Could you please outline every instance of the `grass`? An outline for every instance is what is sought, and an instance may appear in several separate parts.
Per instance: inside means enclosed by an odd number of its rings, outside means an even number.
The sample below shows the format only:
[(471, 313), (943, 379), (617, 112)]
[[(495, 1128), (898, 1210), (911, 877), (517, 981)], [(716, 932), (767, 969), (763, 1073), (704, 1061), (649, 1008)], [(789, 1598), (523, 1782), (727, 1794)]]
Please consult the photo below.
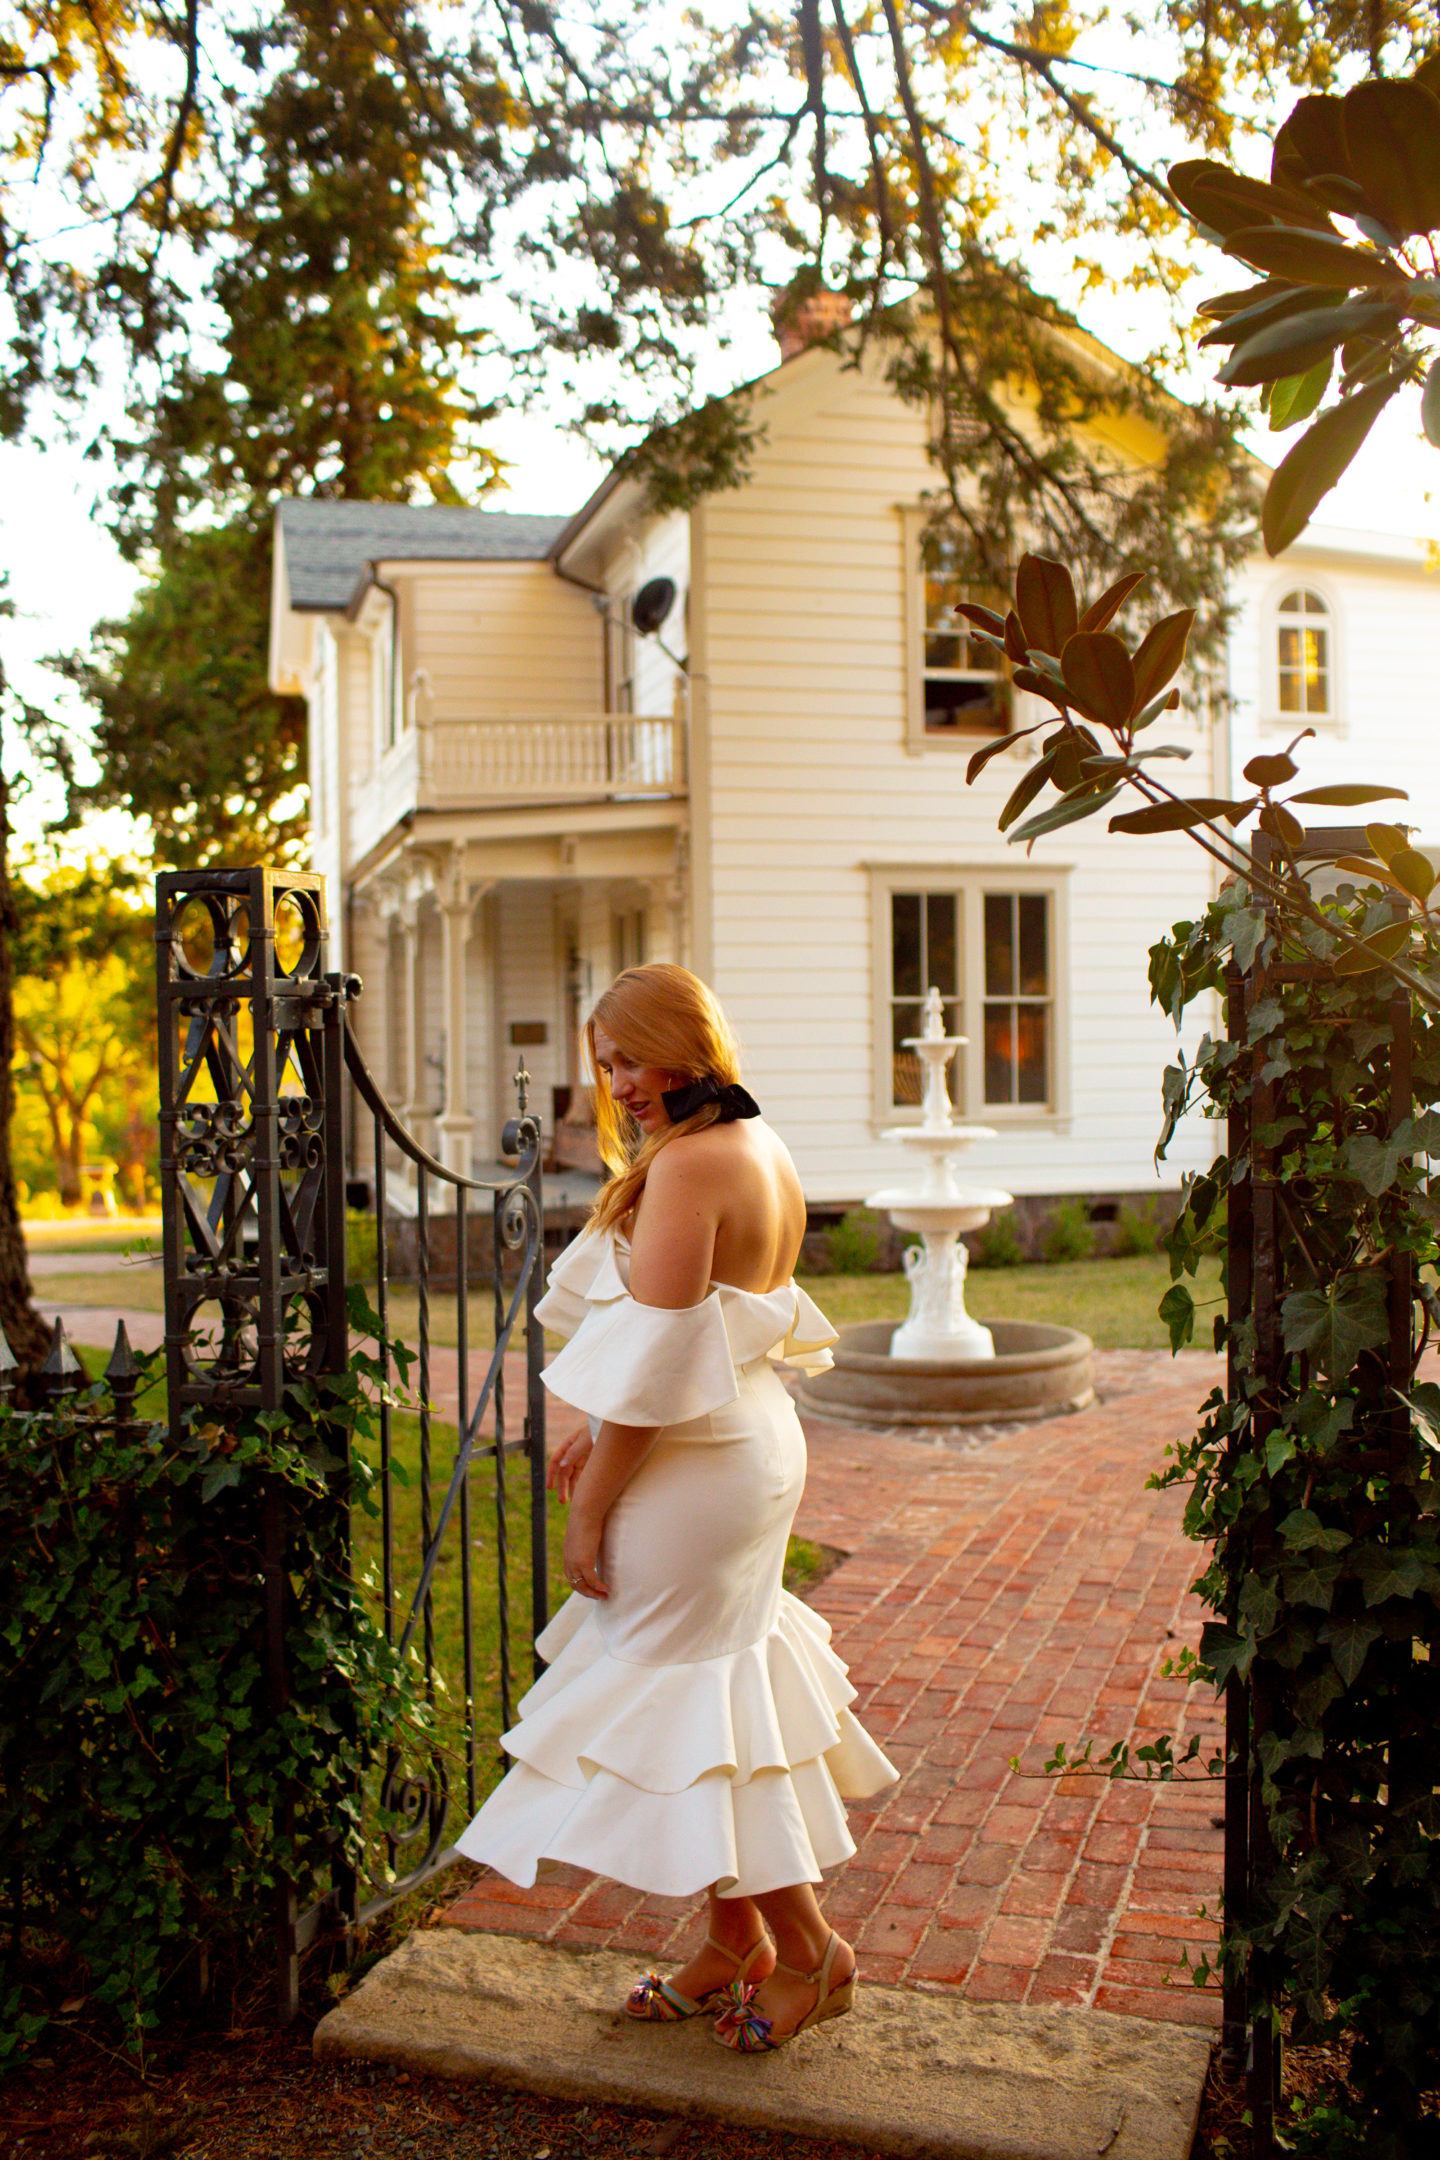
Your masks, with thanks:
[[(970, 1309), (981, 1321), (1002, 1318), (1056, 1322), (1081, 1328), (1102, 1348), (1166, 1349), (1169, 1337), (1155, 1310), (1170, 1279), (1167, 1259), (1160, 1254), (1047, 1265), (1033, 1264), (1003, 1269), (971, 1269), (967, 1292)], [(60, 1305), (107, 1305), (158, 1312), (164, 1309), (160, 1269), (146, 1265), (43, 1277), (38, 1286), (41, 1310)], [(900, 1274), (838, 1275), (802, 1276), (803, 1285), (837, 1327), (867, 1320), (901, 1320), (908, 1309), (909, 1287)], [(418, 1339), (418, 1297), (412, 1286), (391, 1284), (389, 1321), (392, 1335), (413, 1345)], [(473, 1349), (487, 1349), (494, 1341), (491, 1294), (487, 1290), (469, 1299), (469, 1339)], [(439, 1346), (455, 1344), (457, 1311), (453, 1293), (435, 1292), (431, 1297), (432, 1340)], [(1202, 1308), (1210, 1301), (1219, 1309), (1218, 1263), (1207, 1263), (1191, 1287)], [(1195, 1340), (1209, 1339), (1203, 1310)]]
[[(1061, 1324), (1081, 1329), (1101, 1348), (1169, 1349), (1169, 1335), (1155, 1310), (1170, 1280), (1168, 1259), (1154, 1255), (997, 1269), (972, 1268), (967, 1278), (967, 1304), (979, 1321), (1010, 1319)], [(902, 1320), (909, 1308), (909, 1285), (902, 1275), (876, 1274), (855, 1276), (806, 1276), (802, 1283), (836, 1327), (867, 1321)], [(1201, 1310), (1195, 1338), (1202, 1347), (1208, 1345), (1207, 1311), (1219, 1308), (1219, 1263), (1210, 1262), (1190, 1286)]]

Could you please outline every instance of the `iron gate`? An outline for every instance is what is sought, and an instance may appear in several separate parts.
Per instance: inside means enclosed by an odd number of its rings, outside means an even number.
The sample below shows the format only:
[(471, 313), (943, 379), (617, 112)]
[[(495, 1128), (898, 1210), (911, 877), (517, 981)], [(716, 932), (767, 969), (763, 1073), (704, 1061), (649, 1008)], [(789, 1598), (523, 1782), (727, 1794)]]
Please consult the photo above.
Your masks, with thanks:
[[(265, 868), (162, 873), (157, 880), (157, 956), (166, 1377), (172, 1427), (193, 1404), (224, 1410), (282, 1408), (292, 1385), (345, 1372), (353, 1338), (346, 1278), (345, 1094), (348, 1076), (373, 1143), (376, 1305), (383, 1382), (379, 1407), (380, 1599), (387, 1641), (418, 1656), (421, 1684), (432, 1706), (442, 1686), (459, 1707), (459, 1734), (414, 1765), (391, 1752), (374, 1791), (359, 1796), (367, 1826), (365, 1863), (331, 1862), (329, 1887), (301, 1909), (297, 1884), (282, 1886), (274, 1917), (280, 2014), (297, 2013), (299, 1954), (323, 1932), (351, 1929), (450, 1863), (458, 1800), (475, 1812), (484, 1739), (477, 1714), (472, 1519), (480, 1465), (493, 1465), (500, 1727), (512, 1722), (511, 1539), (507, 1460), (524, 1457), (531, 1587), (530, 1648), (549, 1616), (542, 1331), (535, 1317), (544, 1257), (540, 1121), (527, 1106), (524, 1064), (516, 1075), (517, 1110), (500, 1139), (516, 1167), (495, 1180), (460, 1176), (420, 1147), (382, 1095), (346, 1020), (361, 981), (325, 970), (327, 927), (322, 878)], [(392, 1156), (412, 1181), (416, 1295), (418, 1536), (408, 1562), (397, 1529), (396, 1415), (391, 1399)], [(266, 1502), (264, 1539), (265, 1659), (272, 1707), (286, 1702), (286, 1539), (279, 1493)], [(471, 1211), (488, 1203), (494, 1335), (478, 1388), (473, 1388), (468, 1302), (472, 1282)], [(443, 1673), (434, 1617), (437, 1569), (458, 1550), (461, 1670)], [(455, 1307), (452, 1345), (435, 1342), (436, 1232), (444, 1224)], [(333, 1475), (335, 1534), (348, 1566), (352, 1555), (349, 1463)], [(505, 1360), (517, 1342), (524, 1376), (518, 1418), (510, 1405)]]

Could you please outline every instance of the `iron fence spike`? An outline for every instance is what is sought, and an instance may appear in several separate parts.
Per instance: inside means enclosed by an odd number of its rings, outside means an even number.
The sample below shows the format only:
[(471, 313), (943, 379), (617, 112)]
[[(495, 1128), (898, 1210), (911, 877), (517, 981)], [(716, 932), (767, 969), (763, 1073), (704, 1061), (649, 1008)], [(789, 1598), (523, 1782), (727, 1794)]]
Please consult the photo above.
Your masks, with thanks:
[(41, 1370), (49, 1377), (75, 1374), (82, 1370), (80, 1362), (68, 1341), (62, 1316), (56, 1315), (50, 1347)]
[(132, 1383), (138, 1379), (141, 1369), (130, 1344), (125, 1322), (122, 1318), (117, 1321), (114, 1345), (105, 1369), (105, 1377), (112, 1385)]

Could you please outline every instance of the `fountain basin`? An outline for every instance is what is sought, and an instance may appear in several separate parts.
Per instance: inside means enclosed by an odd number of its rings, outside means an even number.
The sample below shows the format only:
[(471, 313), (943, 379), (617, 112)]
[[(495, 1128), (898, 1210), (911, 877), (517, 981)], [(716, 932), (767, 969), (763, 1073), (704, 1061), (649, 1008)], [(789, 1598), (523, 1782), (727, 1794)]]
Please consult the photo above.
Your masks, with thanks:
[(889, 1321), (861, 1323), (841, 1329), (831, 1370), (805, 1379), (795, 1393), (798, 1406), (833, 1421), (869, 1427), (964, 1426), (1033, 1421), (1084, 1408), (1094, 1401), (1091, 1339), (1080, 1331), (1054, 1324), (998, 1320), (987, 1323), (995, 1345), (992, 1357), (955, 1359), (892, 1358), (889, 1347), (897, 1325)]

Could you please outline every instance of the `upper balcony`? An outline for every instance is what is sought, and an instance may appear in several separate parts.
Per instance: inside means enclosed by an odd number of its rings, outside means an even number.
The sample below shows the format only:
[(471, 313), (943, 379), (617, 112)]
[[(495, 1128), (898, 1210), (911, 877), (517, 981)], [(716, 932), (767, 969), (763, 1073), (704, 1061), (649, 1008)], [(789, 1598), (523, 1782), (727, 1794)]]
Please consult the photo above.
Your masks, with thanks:
[(417, 810), (455, 811), (633, 801), (683, 797), (686, 792), (684, 721), (674, 716), (599, 714), (581, 717), (525, 716), (506, 720), (432, 716), (407, 729), (352, 791), (350, 827), (350, 859), (362, 858), (407, 814)]

